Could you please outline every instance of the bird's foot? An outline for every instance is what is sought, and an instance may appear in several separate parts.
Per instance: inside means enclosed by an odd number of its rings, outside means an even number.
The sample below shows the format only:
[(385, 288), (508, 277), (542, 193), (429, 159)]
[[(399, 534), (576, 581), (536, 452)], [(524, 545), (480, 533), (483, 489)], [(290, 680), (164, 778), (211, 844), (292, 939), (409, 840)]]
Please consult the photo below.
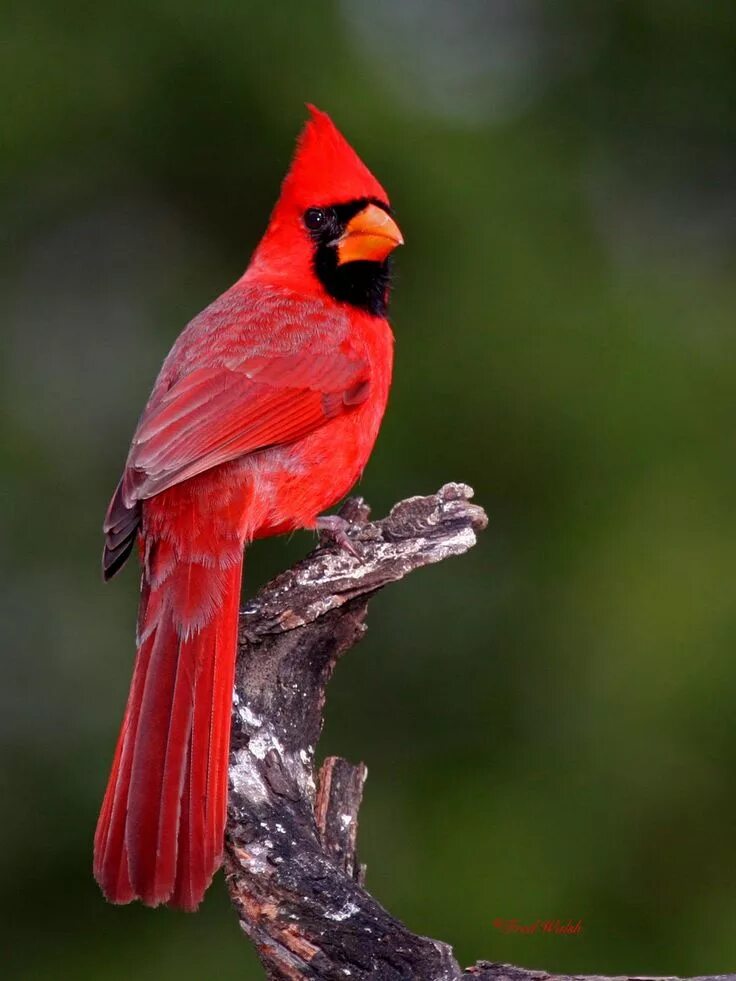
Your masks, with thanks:
[(360, 559), (360, 554), (348, 535), (352, 523), (339, 515), (326, 515), (317, 517), (315, 525), (321, 544), (333, 543), (343, 550), (348, 552), (356, 558)]

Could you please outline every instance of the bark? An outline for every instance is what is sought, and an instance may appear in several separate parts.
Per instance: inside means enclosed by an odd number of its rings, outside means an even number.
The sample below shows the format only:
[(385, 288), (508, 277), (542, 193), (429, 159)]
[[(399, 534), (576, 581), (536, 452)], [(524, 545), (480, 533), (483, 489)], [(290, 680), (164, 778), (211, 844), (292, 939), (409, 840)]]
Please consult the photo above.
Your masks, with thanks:
[(363, 637), (368, 603), (375, 592), (418, 568), (467, 552), (487, 523), (484, 511), (470, 501), (472, 490), (463, 484), (447, 484), (435, 495), (401, 501), (384, 520), (368, 522), (369, 511), (362, 499), (350, 499), (340, 513), (351, 523), (350, 539), (359, 554), (358, 558), (336, 544), (323, 543), (302, 561), (267, 585), (242, 611), (234, 706), (225, 869), (229, 892), (242, 927), (254, 943), (269, 979), (323, 979), (327, 981), (441, 981), (550, 981), (564, 977), (484, 961), (462, 971), (447, 944), (414, 934), (386, 911), (364, 888), (364, 870), (356, 859), (357, 822), (367, 768), (331, 756), (315, 776), (315, 752), (322, 726), (326, 685), (339, 658)]

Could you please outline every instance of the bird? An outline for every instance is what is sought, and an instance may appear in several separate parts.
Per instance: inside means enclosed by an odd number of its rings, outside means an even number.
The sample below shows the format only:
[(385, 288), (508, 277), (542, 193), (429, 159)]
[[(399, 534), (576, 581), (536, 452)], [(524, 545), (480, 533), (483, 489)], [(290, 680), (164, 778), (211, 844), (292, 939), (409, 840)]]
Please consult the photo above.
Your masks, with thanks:
[(119, 905), (133, 901), (193, 911), (199, 906), (223, 858), (228, 786), (228, 756), (244, 550), (255, 540), (301, 529), (322, 530), (350, 549), (347, 521), (325, 513), (346, 495), (362, 474), (375, 443), (387, 403), (392, 376), (394, 339), (387, 317), (392, 275), (392, 252), (404, 242), (384, 189), (326, 113), (308, 104), (308, 116), (264, 234), (240, 279), (187, 324), (165, 359), (134, 434), (125, 466), (104, 519), (103, 579), (108, 580), (119, 571), (136, 545), (141, 563), (141, 589), (132, 682), (95, 833), (93, 873), (106, 899)]

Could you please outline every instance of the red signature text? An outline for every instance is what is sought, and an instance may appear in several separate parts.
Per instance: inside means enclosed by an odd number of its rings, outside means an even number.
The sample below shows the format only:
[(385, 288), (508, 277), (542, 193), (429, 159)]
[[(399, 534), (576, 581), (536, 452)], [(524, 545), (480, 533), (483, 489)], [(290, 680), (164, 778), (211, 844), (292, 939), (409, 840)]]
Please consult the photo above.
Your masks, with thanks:
[(492, 922), (493, 927), (503, 933), (509, 934), (513, 933), (530, 935), (539, 934), (550, 934), (562, 936), (570, 936), (581, 935), (583, 931), (582, 920), (570, 920), (551, 919), (547, 920), (537, 919), (528, 923), (516, 918), (501, 918), (497, 917)]

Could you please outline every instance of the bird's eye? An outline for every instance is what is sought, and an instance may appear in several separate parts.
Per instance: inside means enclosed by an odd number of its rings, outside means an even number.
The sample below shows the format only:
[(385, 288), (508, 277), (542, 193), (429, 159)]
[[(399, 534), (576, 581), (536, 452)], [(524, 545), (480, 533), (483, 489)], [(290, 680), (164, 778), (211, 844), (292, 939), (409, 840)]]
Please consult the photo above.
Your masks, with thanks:
[(304, 221), (306, 226), (309, 230), (316, 231), (322, 228), (325, 224), (327, 216), (323, 210), (318, 208), (308, 208), (304, 215)]

